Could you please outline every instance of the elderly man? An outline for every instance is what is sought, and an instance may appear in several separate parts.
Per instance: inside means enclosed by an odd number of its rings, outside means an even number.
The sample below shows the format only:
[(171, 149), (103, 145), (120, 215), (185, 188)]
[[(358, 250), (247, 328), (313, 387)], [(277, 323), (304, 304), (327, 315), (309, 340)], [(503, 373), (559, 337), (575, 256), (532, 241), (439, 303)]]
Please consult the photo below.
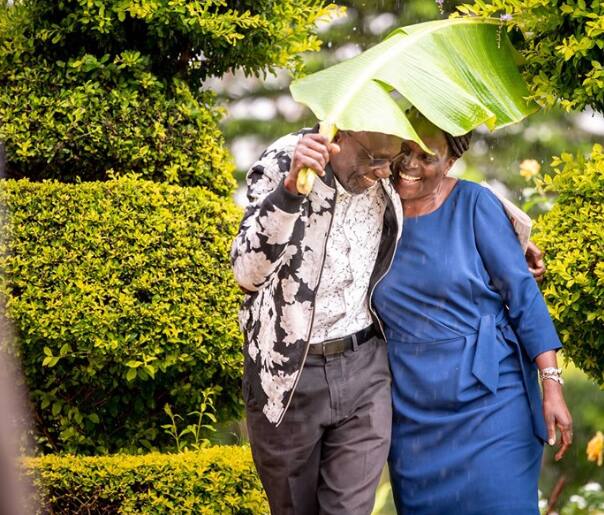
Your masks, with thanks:
[[(371, 296), (376, 284), (386, 274), (402, 231), (402, 206), (389, 180), (391, 162), (399, 156), (401, 139), (381, 133), (339, 131), (331, 144), (322, 136), (307, 130), (285, 136), (269, 146), (247, 174), (249, 203), (231, 253), (236, 280), (247, 293), (240, 314), (240, 324), (245, 337), (243, 390), (249, 434), (254, 460), (274, 514), (371, 514), (376, 488), (389, 451), (391, 426), (391, 381), (383, 332), (379, 321), (371, 307)], [(300, 195), (296, 187), (297, 174), (307, 166), (319, 175), (309, 196)], [(537, 249), (531, 254), (535, 263), (541, 259)]]

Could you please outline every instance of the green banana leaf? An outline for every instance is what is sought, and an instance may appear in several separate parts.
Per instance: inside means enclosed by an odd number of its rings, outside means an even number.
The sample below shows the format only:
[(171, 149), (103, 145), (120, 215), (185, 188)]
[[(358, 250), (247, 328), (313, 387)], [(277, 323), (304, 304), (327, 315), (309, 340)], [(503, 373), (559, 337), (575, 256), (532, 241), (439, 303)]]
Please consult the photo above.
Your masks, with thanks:
[(382, 132), (413, 140), (427, 149), (405, 115), (405, 108), (410, 104), (414, 106), (435, 125), (453, 135), (462, 135), (484, 123), (491, 130), (517, 122), (537, 110), (537, 105), (526, 101), (528, 89), (518, 70), (519, 57), (509, 40), (500, 19), (457, 18), (423, 23), (396, 29), (384, 41), (353, 58), (293, 82), (290, 87), (293, 98), (309, 107), (324, 126), (345, 130)]

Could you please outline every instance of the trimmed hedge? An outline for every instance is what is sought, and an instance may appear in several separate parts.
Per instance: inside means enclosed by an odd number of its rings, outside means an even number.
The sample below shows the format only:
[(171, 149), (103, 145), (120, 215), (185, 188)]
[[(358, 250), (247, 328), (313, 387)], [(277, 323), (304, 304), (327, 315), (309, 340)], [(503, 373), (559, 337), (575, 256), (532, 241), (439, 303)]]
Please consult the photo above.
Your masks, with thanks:
[(176, 454), (153, 453), (142, 456), (117, 455), (104, 457), (48, 456), (24, 459), (25, 472), (34, 478), (37, 488), (41, 493), (39, 503), (41, 509), (36, 513), (68, 513), (73, 515), (95, 513), (118, 514), (159, 514), (172, 513), (260, 515), (269, 511), (262, 486), (256, 474), (248, 447), (210, 447), (201, 451)]
[(541, 185), (545, 191), (559, 194), (553, 208), (538, 219), (535, 226), (534, 241), (544, 250), (548, 269), (545, 279), (543, 292), (564, 344), (564, 353), (597, 382), (604, 386), (604, 153), (602, 145), (594, 145), (590, 156), (563, 154), (553, 160), (554, 176), (545, 176)]
[(105, 182), (91, 182), (74, 185), (51, 182), (33, 183), (26, 180), (0, 182), (0, 205), (9, 210), (0, 231), (8, 237), (0, 243), (0, 301), (6, 302), (7, 316), (14, 322), (24, 371), (35, 409), (35, 423), (46, 449), (83, 453), (140, 452), (144, 449), (165, 448), (172, 443), (160, 425), (170, 422), (163, 409), (166, 402), (181, 416), (198, 409), (203, 400), (203, 390), (208, 388), (221, 418), (235, 417), (240, 413), (241, 339), (236, 317), (241, 297), (230, 268), (228, 253), (242, 213), (229, 201), (200, 188), (182, 188), (127, 177)]

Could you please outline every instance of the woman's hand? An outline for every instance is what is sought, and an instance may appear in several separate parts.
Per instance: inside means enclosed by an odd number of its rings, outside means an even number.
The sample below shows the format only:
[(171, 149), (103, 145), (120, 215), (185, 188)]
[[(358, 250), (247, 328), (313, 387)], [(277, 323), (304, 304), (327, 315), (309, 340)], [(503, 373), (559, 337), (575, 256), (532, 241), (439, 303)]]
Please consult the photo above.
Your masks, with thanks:
[(573, 438), (572, 425), (572, 417), (568, 409), (562, 393), (562, 387), (558, 382), (548, 379), (544, 379), (542, 383), (543, 389), (543, 411), (548, 433), (548, 442), (552, 447), (556, 442), (556, 429), (560, 430), (560, 447), (555, 456), (555, 460), (559, 461), (567, 451), (572, 443)]

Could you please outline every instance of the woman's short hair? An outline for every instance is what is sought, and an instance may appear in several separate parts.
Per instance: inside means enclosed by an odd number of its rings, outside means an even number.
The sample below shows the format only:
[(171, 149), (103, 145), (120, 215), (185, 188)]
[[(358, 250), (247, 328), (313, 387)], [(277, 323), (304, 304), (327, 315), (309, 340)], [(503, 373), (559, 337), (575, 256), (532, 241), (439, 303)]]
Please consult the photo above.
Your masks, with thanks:
[(450, 152), (455, 158), (461, 157), (468, 149), (471, 141), (472, 135), (472, 131), (460, 136), (453, 136), (447, 132), (443, 131), (447, 140)]

